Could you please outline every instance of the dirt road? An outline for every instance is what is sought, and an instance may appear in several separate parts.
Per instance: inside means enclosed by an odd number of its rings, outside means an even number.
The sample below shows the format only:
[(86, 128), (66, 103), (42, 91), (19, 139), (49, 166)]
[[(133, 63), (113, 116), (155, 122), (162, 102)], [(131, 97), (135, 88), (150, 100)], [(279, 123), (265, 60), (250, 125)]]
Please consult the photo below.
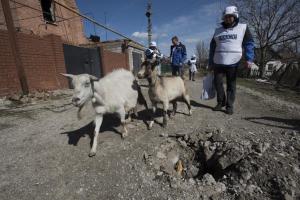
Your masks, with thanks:
[[(78, 122), (76, 114), (77, 110), (69, 104), (70, 98), (69, 94), (58, 99), (42, 102), (32, 105), (13, 107), (2, 106), (0, 112), (0, 199), (155, 199), (293, 199), (300, 198), (299, 186), (300, 182), (300, 115), (298, 107), (287, 107), (259, 96), (252, 95), (239, 88), (235, 108), (235, 115), (229, 116), (222, 112), (214, 112), (210, 109), (215, 105), (215, 100), (207, 101), (199, 101), (201, 81), (187, 82), (192, 98), (193, 117), (186, 116), (187, 110), (184, 104), (180, 104), (176, 116), (169, 120), (168, 128), (163, 129), (157, 122), (151, 130), (147, 130), (144, 120), (146, 111), (140, 111), (140, 118), (136, 119), (129, 127), (129, 137), (122, 140), (117, 130), (121, 130), (118, 118), (111, 116), (106, 117), (100, 134), (97, 155), (92, 158), (88, 157), (93, 129), (92, 116), (86, 117)], [(179, 169), (177, 160), (183, 161), (183, 172)], [(168, 169), (170, 159), (174, 166)]]

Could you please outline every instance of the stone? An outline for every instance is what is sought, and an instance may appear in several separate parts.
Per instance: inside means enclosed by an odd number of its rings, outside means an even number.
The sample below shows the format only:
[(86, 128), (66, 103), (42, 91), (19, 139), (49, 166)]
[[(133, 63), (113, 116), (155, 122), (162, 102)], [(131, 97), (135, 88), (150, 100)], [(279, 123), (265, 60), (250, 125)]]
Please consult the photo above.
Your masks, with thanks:
[(187, 170), (187, 177), (192, 178), (197, 176), (199, 172), (199, 168), (194, 165), (190, 165)]
[(160, 151), (158, 152), (157, 153), (156, 157), (160, 159), (165, 159), (166, 157), (166, 155)]
[(270, 147), (270, 143), (264, 142), (262, 143), (260, 143), (257, 145), (255, 150), (259, 153), (263, 153)]
[(296, 131), (292, 131), (291, 134), (294, 138), (297, 134), (297, 132)]
[(216, 184), (216, 182), (214, 178), (211, 174), (207, 173), (205, 174), (204, 175), (202, 179), (201, 178), (201, 182), (202, 182), (206, 185), (212, 185)]
[(179, 161), (179, 155), (175, 150), (171, 150), (167, 155), (167, 157), (168, 161), (174, 165)]
[(143, 156), (145, 160), (148, 160), (149, 156), (147, 152), (144, 152)]
[(11, 96), (10, 95), (9, 100), (14, 101), (19, 101), (20, 100), (22, 96), (17, 94), (15, 94)]
[(188, 183), (192, 185), (195, 185), (196, 183), (196, 182), (193, 178), (189, 178)]

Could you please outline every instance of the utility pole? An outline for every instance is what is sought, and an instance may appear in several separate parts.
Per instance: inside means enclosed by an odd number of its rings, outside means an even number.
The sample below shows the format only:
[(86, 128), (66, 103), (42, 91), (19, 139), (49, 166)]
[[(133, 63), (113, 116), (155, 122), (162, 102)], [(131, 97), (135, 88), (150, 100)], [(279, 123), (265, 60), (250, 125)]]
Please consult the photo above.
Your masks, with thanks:
[[(107, 26), (107, 14), (108, 13), (104, 12), (104, 16), (105, 26)], [(106, 40), (107, 42), (107, 28), (105, 31)]]
[(23, 94), (28, 94), (29, 91), (27, 81), (22, 63), (21, 61), (19, 49), (17, 43), (17, 37), (15, 28), (10, 7), (9, 0), (1, 0), (3, 11), (5, 18), (8, 34), (8, 36), (13, 57), (14, 58), (18, 76)]
[(148, 29), (147, 27), (148, 35), (148, 46), (150, 46), (150, 42), (152, 41), (152, 17), (151, 19), (152, 13), (152, 5), (151, 0), (148, 0), (147, 9), (146, 14), (145, 14), (148, 19)]

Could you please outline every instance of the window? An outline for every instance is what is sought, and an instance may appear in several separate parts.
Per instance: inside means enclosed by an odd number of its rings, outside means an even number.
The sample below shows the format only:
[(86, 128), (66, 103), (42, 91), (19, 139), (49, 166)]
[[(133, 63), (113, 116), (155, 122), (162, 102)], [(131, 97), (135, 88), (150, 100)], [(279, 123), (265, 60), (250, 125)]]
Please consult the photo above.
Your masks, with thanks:
[(43, 15), (44, 20), (48, 22), (54, 22), (56, 21), (55, 16), (55, 5), (53, 1), (54, 0), (41, 0), (41, 4)]

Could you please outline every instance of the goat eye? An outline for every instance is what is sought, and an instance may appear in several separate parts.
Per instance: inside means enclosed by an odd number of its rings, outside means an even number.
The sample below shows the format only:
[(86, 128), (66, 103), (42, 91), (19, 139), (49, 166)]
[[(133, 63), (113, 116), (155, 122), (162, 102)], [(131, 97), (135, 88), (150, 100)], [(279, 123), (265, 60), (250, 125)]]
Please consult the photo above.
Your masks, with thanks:
[(88, 83), (87, 81), (84, 85), (85, 87), (89, 87), (90, 85), (89, 81)]

